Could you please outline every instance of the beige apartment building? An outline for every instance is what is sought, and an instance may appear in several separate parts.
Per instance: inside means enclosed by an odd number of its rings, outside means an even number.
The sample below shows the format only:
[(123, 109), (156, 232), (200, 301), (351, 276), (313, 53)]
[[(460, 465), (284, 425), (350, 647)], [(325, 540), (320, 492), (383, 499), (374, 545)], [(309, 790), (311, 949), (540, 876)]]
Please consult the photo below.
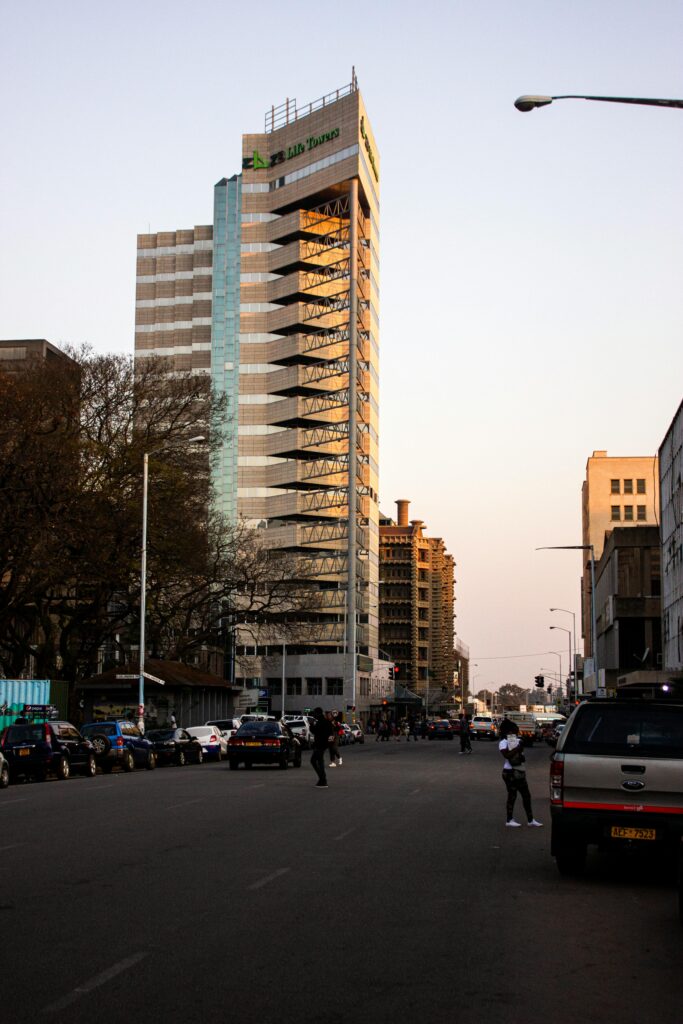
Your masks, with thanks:
[[(240, 517), (261, 531), (265, 544), (297, 557), (301, 577), (315, 590), (316, 604), (298, 643), (295, 637), (287, 642), (287, 695), (298, 706), (313, 703), (362, 705), (376, 699), (388, 678), (388, 666), (375, 665), (378, 649), (379, 521), (379, 153), (354, 73), (350, 84), (302, 107), (293, 99), (266, 112), (264, 131), (243, 135), (241, 173), (222, 178), (214, 188), (214, 224), (138, 237), (135, 358), (158, 355), (169, 359), (169, 371), (211, 373), (213, 387), (228, 399), (223, 448), (213, 468), (216, 502), (228, 519)], [(238, 638), (236, 678), (277, 698), (281, 642), (252, 632)]]
[(402, 499), (397, 501), (397, 521), (384, 517), (380, 522), (380, 646), (383, 653), (389, 655), (398, 669), (398, 680), (420, 696), (431, 690), (453, 687), (456, 661), (454, 627), (454, 559), (446, 550), (443, 539), (425, 537), (425, 524), (420, 520), (409, 520), (409, 501)]
[[(596, 563), (601, 558), (606, 538), (614, 528), (641, 525), (659, 525), (659, 473), (657, 456), (633, 457), (609, 457), (606, 450), (596, 450), (587, 461), (585, 478), (582, 488), (582, 544), (587, 547), (592, 544)], [(592, 654), (590, 550), (584, 550), (583, 554), (582, 588), (582, 631), (585, 657), (590, 658)]]

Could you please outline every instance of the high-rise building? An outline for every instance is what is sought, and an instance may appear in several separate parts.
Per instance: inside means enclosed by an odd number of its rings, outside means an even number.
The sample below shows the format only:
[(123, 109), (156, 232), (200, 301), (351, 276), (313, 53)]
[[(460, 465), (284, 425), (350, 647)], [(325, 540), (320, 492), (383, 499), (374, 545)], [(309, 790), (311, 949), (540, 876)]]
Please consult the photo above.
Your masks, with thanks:
[(456, 661), (454, 638), (454, 559), (446, 550), (443, 539), (426, 537), (422, 520), (408, 520), (408, 500), (397, 500), (397, 519), (382, 518), (380, 522), (380, 648), (391, 657), (398, 670), (398, 679), (421, 697), (429, 690), (453, 687)]
[[(286, 661), (295, 706), (326, 701), (370, 706), (389, 670), (378, 665), (379, 513), (378, 508), (379, 252), (379, 154), (355, 76), (349, 85), (300, 108), (294, 99), (267, 112), (263, 132), (243, 136), (241, 173), (222, 178), (214, 188), (214, 225), (138, 237), (136, 357), (166, 356), (171, 370), (211, 373), (213, 388), (227, 399), (223, 447), (212, 468), (217, 506), (231, 521), (241, 516), (261, 532), (266, 546), (289, 553), (296, 563), (294, 584), (308, 587), (315, 598), (299, 636), (288, 633)], [(256, 635), (237, 645), (237, 676), (277, 693), (278, 637)]]
[[(605, 450), (596, 450), (587, 461), (585, 478), (582, 488), (582, 544), (587, 547), (592, 545), (596, 564), (602, 555), (606, 536), (615, 526), (658, 525), (659, 491), (658, 456), (634, 457), (609, 457)], [(590, 550), (584, 550), (582, 578), (582, 630), (585, 657), (590, 658), (592, 654)]]
[(669, 427), (659, 450), (660, 482), (661, 489), (662, 607), (663, 658), (665, 669), (683, 672), (683, 403), (681, 403)]

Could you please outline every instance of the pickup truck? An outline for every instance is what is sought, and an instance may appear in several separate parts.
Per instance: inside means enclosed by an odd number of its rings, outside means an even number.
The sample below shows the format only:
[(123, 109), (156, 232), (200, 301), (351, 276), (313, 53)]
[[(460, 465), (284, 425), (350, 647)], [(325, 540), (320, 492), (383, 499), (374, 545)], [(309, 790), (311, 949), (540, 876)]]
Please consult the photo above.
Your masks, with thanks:
[(496, 724), (491, 716), (478, 715), (474, 715), (470, 723), (470, 735), (475, 737), (477, 740), (487, 738), (494, 741), (498, 736), (498, 732)]

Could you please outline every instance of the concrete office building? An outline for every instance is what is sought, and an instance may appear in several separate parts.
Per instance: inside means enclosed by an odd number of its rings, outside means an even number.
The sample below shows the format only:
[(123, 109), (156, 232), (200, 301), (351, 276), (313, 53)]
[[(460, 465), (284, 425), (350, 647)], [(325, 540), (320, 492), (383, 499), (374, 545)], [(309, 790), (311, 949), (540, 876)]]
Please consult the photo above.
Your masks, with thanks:
[[(380, 648), (389, 654), (398, 669), (398, 680), (412, 691), (423, 697), (433, 690), (443, 700), (442, 687), (449, 692), (454, 691), (456, 662), (454, 628), (454, 558), (446, 552), (443, 539), (426, 537), (422, 520), (409, 520), (409, 501), (402, 499), (397, 501), (397, 521), (387, 517), (380, 520)], [(462, 655), (466, 654), (469, 661), (469, 651), (462, 647)]]
[[(593, 546), (596, 565), (602, 554), (606, 537), (615, 526), (658, 525), (659, 490), (658, 456), (634, 457), (609, 457), (605, 450), (596, 450), (587, 461), (585, 478), (582, 488), (582, 545)], [(585, 658), (590, 659), (592, 654), (590, 550), (582, 551), (582, 599), (581, 616)], [(586, 666), (585, 681), (588, 690), (593, 689), (595, 680), (591, 683), (591, 662)]]
[[(367, 705), (389, 682), (389, 667), (378, 663), (379, 514), (378, 509), (379, 252), (379, 154), (354, 73), (351, 84), (300, 108), (293, 99), (265, 114), (265, 131), (243, 136), (241, 173), (221, 179), (214, 188), (214, 225), (138, 237), (136, 357), (167, 356), (171, 372), (210, 372), (214, 388), (227, 396), (226, 440), (213, 468), (216, 504), (230, 520), (242, 517), (262, 532), (265, 544), (298, 557), (299, 575), (315, 592), (315, 606), (301, 635), (287, 639), (286, 686), (297, 707), (314, 703)], [(238, 637), (236, 677), (277, 697), (276, 679), (281, 677), (281, 643), (271, 634)]]
[(683, 403), (681, 403), (659, 449), (659, 459), (661, 499), (662, 589), (663, 667), (670, 671), (683, 672), (683, 440)]

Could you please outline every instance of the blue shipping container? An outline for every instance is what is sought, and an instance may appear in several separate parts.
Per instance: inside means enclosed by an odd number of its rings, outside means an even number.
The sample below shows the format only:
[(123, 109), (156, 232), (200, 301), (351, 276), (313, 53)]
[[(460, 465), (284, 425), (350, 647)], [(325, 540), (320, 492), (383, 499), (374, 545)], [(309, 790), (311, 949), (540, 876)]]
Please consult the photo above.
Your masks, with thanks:
[(0, 679), (0, 730), (13, 723), (18, 715), (22, 713), (25, 704), (50, 704), (50, 680), (16, 680)]

